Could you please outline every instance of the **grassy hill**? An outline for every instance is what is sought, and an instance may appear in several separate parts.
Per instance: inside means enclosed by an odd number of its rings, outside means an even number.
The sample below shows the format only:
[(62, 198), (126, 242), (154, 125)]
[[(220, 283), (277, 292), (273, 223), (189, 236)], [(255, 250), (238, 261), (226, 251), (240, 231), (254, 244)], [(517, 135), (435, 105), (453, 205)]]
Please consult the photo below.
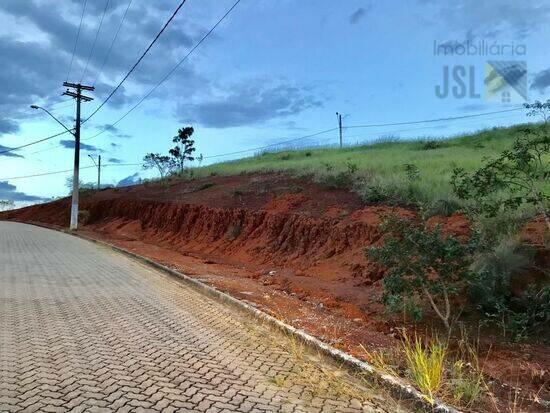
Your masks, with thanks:
[[(461, 202), (453, 194), (450, 179), (454, 168), (459, 167), (472, 171), (480, 167), (484, 158), (497, 156), (504, 150), (510, 148), (516, 138), (520, 136), (525, 125), (518, 125), (513, 127), (484, 130), (474, 134), (443, 140), (382, 141), (372, 144), (343, 148), (319, 148), (260, 153), (252, 157), (212, 165), (192, 170), (195, 176), (222, 175), (275, 171), (285, 171), (299, 177), (311, 178), (316, 182), (336, 187), (348, 187), (359, 193), (366, 202), (380, 202), (392, 204), (415, 204), (420, 203), (437, 208), (451, 208), (460, 206)], [(550, 183), (546, 188), (550, 190)]]

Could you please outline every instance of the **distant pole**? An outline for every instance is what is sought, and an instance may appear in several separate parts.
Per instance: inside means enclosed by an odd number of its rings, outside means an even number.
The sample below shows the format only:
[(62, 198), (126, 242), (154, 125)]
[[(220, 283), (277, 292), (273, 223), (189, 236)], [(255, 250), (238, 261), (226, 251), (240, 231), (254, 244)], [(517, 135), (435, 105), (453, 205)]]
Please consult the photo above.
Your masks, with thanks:
[(336, 111), (337, 120), (338, 118), (339, 132), (339, 144), (341, 150), (343, 147), (343, 139), (342, 120), (342, 115), (337, 112)]
[(88, 154), (94, 165), (98, 170), (97, 186), (97, 190), (99, 191), (101, 186), (100, 182), (101, 178), (101, 155), (98, 155), (98, 160), (97, 164), (94, 158), (91, 154)]
[(68, 90), (62, 94), (73, 97), (75, 97), (77, 103), (76, 112), (75, 143), (74, 168), (73, 175), (73, 186), (71, 206), (70, 225), (70, 229), (74, 230), (78, 229), (78, 214), (79, 192), (79, 174), (80, 152), (80, 140), (81, 118), (81, 101), (87, 102), (93, 100), (92, 98), (82, 95), (82, 90), (87, 90), (92, 91), (96, 89), (91, 86), (87, 86), (65, 82), (62, 85), (69, 88), (75, 89), (76, 93)]
[(101, 187), (101, 183), (100, 185), (101, 179), (101, 155), (98, 155), (98, 179), (97, 190), (99, 191)]

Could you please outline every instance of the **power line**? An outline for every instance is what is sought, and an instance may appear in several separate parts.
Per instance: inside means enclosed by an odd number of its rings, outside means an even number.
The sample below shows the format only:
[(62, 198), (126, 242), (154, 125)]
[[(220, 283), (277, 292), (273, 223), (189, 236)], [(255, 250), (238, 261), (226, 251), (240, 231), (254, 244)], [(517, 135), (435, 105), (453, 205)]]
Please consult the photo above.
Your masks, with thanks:
[(338, 130), (338, 128), (332, 128), (311, 134), (276, 143), (259, 147), (228, 153), (206, 156), (203, 158), (206, 159), (220, 157), (232, 155), (240, 154), (248, 152), (261, 150), (277, 146), (284, 144), (290, 143), (308, 138), (314, 137), (323, 134), (331, 132)]
[(521, 106), (520, 108), (516, 108), (498, 111), (480, 113), (453, 117), (440, 118), (415, 121), (400, 122), (394, 123), (374, 124), (356, 125), (343, 127), (344, 129), (365, 128), (387, 126), (394, 126), (415, 124), (437, 122), (477, 117), (489, 115), (494, 114), (504, 113), (521, 110), (525, 110)]
[(128, 4), (123, 15), (119, 25), (115, 33), (115, 35), (109, 47), (101, 66), (99, 71), (95, 79), (92, 83), (92, 85), (96, 85), (95, 84), (101, 75), (108, 59), (109, 58), (114, 45), (124, 22), (129, 9), (133, 1), (134, 0), (129, 0)]
[(14, 151), (33, 145), (39, 143), (52, 139), (65, 134), (69, 132), (65, 131), (64, 131), (57, 134), (46, 137), (36, 141), (31, 142), (27, 144), (16, 147), (5, 149), (7, 150), (0, 151), (0, 155)]
[(98, 38), (99, 34), (101, 30), (106, 13), (110, 2), (110, 0), (106, 0), (105, 9), (104, 7), (103, 13), (100, 20), (92, 46), (91, 50), (86, 63), (85, 68), (81, 77), (80, 82), (81, 84), (87, 72), (89, 64), (95, 48)]
[(77, 47), (78, 41), (79, 39), (82, 26), (83, 20), (85, 13), (87, 2), (87, 0), (84, 0), (82, 12), (80, 21), (74, 46), (70, 63), (69, 69), (67, 74), (67, 78), (66, 80), (68, 81), (72, 67)]
[[(516, 108), (505, 110), (488, 112), (459, 116), (415, 121), (390, 123), (357, 125), (344, 127), (344, 129), (365, 128), (375, 127), (394, 126), (427, 123), (443, 121), (456, 120), (478, 117), (502, 113), (508, 113), (514, 111), (522, 110), (524, 108)], [(149, 96), (164, 81), (170, 76), (167, 75), (146, 95), (132, 108), (124, 115), (115, 122), (108, 126), (114, 126), (124, 119), (127, 116)], [(53, 135), (49, 137), (38, 140), (22, 146), (5, 150), (0, 153), (0, 155), (9, 152), (36, 144), (56, 137), (66, 133), (66, 131), (59, 134)], [(211, 157), (218, 157), (264, 149), (266, 147), (260, 147), (247, 150), (239, 151), (235, 153), (222, 154), (210, 156)], [(102, 131), (84, 140), (90, 140), (106, 132), (109, 129), (103, 129)], [(35, 152), (31, 154), (39, 153), (54, 149), (61, 146), (59, 145)], [(308, 136), (292, 139), (291, 142), (297, 140), (304, 139), (312, 136)], [(269, 145), (269, 147), (289, 142), (282, 142), (277, 144)], [(174, 69), (169, 74), (173, 73)], [(335, 130), (339, 128), (334, 128)]]
[(65, 104), (66, 103), (71, 102), (74, 100), (71, 98), (69, 99), (64, 99), (62, 100), (51, 104), (48, 108), (52, 108), (56, 107), (61, 104)]
[[(58, 174), (72, 172), (73, 170), (74, 169), (69, 169), (67, 170), (57, 171), (42, 173), (30, 175), (5, 178), (1, 178), (0, 181), (5, 181), (21, 179), (33, 178), (36, 177), (45, 176)], [(96, 166), (89, 166), (87, 167), (83, 167), (79, 169), (88, 169)]]
[[(65, 173), (72, 172), (74, 169), (67, 169), (69, 170), (64, 170), (47, 172), (34, 174), (30, 175), (5, 178), (0, 178), (0, 181), (5, 181), (23, 179), (38, 177), (46, 176)], [(121, 164), (115, 163), (108, 164), (102, 165), (102, 167), (123, 166), (141, 166), (143, 163), (125, 163)], [(90, 166), (80, 167), (79, 170), (87, 169), (96, 168), (95, 164)]]
[[(384, 133), (385, 134), (389, 134), (407, 132), (411, 132), (415, 131), (433, 129), (439, 127), (436, 125), (432, 126), (428, 126), (411, 128), (403, 129), (380, 131), (369, 132), (370, 135), (380, 134)], [(503, 116), (493, 117), (485, 119), (486, 120), (508, 119), (521, 114), (515, 114), (510, 116)], [(347, 136), (347, 138), (367, 137), (366, 133), (361, 134)], [(357, 142), (351, 145), (361, 144), (361, 142)], [(408, 138), (404, 138), (403, 142), (406, 142)], [(335, 139), (333, 137), (329, 139)], [(322, 141), (325, 142), (327, 139)], [(467, 123), (472, 123), (471, 121)]]
[[(74, 107), (74, 102), (71, 102), (71, 103), (61, 106), (54, 107), (52, 108), (48, 108), (49, 111), (52, 112), (58, 111), (64, 109), (71, 107)], [(73, 100), (72, 98), (71, 100)]]
[[(240, 151), (209, 156), (205, 156), (204, 159), (213, 158), (232, 155), (261, 150), (304, 139), (309, 138), (336, 131), (339, 128), (333, 128), (306, 135), (272, 144)], [(69, 169), (70, 170), (55, 171), (23, 176), (19, 176), (7, 178), (0, 178), (0, 181), (5, 181), (9, 180), (22, 179), (51, 175), (70, 172), (73, 170)], [(130, 166), (141, 166), (143, 163), (112, 163), (101, 166), (104, 167), (109, 167), (113, 166), (117, 167)], [(387, 131), (389, 133), (406, 132), (424, 129), (432, 129), (434, 126), (429, 127), (415, 128)], [(94, 168), (95, 164), (91, 166), (82, 167), (79, 169), (87, 169)], [(510, 117), (504, 117), (495, 117), (489, 119), (506, 119)], [(497, 111), (491, 113), (497, 113), (508, 112), (510, 111)], [(458, 118), (463, 119), (464, 117), (455, 117), (454, 119)], [(384, 124), (385, 127), (390, 124)], [(469, 115), (467, 117), (474, 117)]]
[[(121, 117), (117, 120), (108, 126), (109, 127), (115, 126), (130, 114), (156, 91), (189, 57), (213, 32), (227, 17), (235, 8), (239, 4), (241, 0), (237, 0), (228, 10), (216, 23), (201, 39), (158, 83), (144, 96), (130, 109)], [(107, 131), (107, 127), (100, 132), (84, 140), (89, 140), (93, 139)]]
[[(83, 123), (90, 119), (110, 98), (122, 84), (136, 67), (170, 23), (186, 1), (187, 0), (183, 0), (171, 17), (164, 26), (147, 49), (125, 77), (113, 91), (109, 96), (88, 118), (83, 121)], [(49, 140), (67, 133), (65, 130), (64, 132), (41, 139), (18, 147), (10, 148), (0, 151), (0, 155), (30, 146), (39, 143)], [(85, 10), (87, 2), (87, 0), (84, 0), (83, 9), (80, 24), (78, 30), (72, 57), (67, 78), (69, 77), (80, 33)], [(53, 149), (56, 147), (45, 149), (48, 150)]]
[[(209, 156), (205, 156), (204, 159), (211, 158), (221, 157), (256, 151), (278, 146), (281, 145), (294, 142), (337, 130), (340, 128), (334, 128), (304, 136), (260, 147), (254, 148), (233, 152)], [(374, 125), (363, 125), (360, 127), (388, 126), (427, 123), (435, 121), (430, 119), (421, 121), (408, 122), (390, 123)], [(438, 120), (453, 120), (469, 118), (497, 113), (502, 113), (509, 112), (513, 110), (517, 110), (522, 108), (518, 108), (518, 109), (490, 112), (483, 114), (471, 115), (448, 118), (439, 118)], [(388, 131), (382, 131), (389, 133), (408, 132), (423, 129), (432, 129), (434, 126), (428, 127)], [(343, 129), (352, 128), (357, 128), (355, 127), (343, 127)]]
[(130, 70), (119, 83), (111, 92), (103, 102), (93, 111), (91, 115), (87, 117), (84, 121), (85, 122), (87, 121), (97, 113), (110, 99), (127, 79), (143, 59), (175, 17), (184, 4), (185, 4), (186, 0), (182, 0), (179, 5), (165, 24), (150, 44)]

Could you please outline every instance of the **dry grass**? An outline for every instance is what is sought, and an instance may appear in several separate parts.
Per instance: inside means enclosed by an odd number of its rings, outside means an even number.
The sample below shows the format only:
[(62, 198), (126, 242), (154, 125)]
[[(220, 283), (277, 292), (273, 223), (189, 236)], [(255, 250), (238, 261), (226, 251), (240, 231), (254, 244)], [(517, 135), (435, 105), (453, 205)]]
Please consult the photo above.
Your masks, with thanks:
[(396, 377), (399, 375), (398, 370), (401, 363), (400, 356), (396, 351), (384, 349), (369, 350), (362, 345), (361, 344), (361, 348), (365, 354), (367, 360), (375, 369), (379, 371)]
[(321, 395), (325, 395), (336, 398), (342, 397), (364, 401), (369, 398), (366, 391), (356, 384), (351, 376), (347, 373), (346, 369), (327, 365), (321, 355), (314, 356), (307, 354), (304, 343), (292, 336), (288, 336), (288, 346), (285, 348), (295, 361), (295, 368), (291, 377), (289, 377), (282, 384), (297, 384), (303, 386), (310, 392), (313, 397)]
[(367, 361), (379, 371), (396, 377), (405, 376), (417, 387), (429, 402), (433, 404), (435, 396), (448, 403), (467, 409), (478, 406), (490, 392), (484, 377), (482, 366), (478, 356), (477, 344), (470, 341), (464, 333), (462, 337), (458, 342), (458, 350), (451, 352), (447, 344), (435, 337), (424, 340), (417, 334), (411, 337), (404, 331), (402, 335), (401, 346), (396, 349), (383, 349), (370, 351), (363, 347)]
[(415, 334), (414, 338), (410, 338), (403, 332), (404, 337), (402, 344), (404, 354), (410, 378), (413, 382), (426, 397), (429, 402), (433, 403), (434, 397), (442, 387), (444, 375), (444, 366), (447, 354), (447, 346), (437, 338), (431, 339), (424, 343), (419, 336)]

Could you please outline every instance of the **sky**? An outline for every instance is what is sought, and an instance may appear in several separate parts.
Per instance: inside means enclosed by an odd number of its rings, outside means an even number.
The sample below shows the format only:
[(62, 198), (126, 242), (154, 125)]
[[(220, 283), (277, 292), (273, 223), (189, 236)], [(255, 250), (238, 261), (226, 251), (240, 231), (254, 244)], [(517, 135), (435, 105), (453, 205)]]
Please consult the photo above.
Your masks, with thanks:
[[(342, 0), (241, 0), (229, 15), (156, 90), (125, 118), (112, 125), (156, 86), (234, 4), (236, 0), (188, 0), (145, 57), (110, 100), (82, 127), (81, 180), (93, 183), (97, 173), (89, 156), (102, 155), (104, 184), (128, 184), (155, 175), (137, 165), (148, 152), (167, 153), (179, 127), (194, 126), (197, 152), (205, 157), (202, 165), (254, 154), (254, 149), (337, 127), (336, 111), (342, 114), (344, 127), (435, 119), (514, 109), (526, 102), (548, 99), (550, 90), (549, 34), (550, 1), (490, 0), (444, 2), (433, 0)], [(95, 100), (81, 104), (84, 118), (90, 115), (119, 83), (179, 5), (182, 0), (87, 0), (83, 14), (84, 0), (0, 0), (0, 152), (59, 133), (64, 129), (41, 110), (30, 109), (31, 104), (41, 105), (71, 128), (75, 120), (75, 103), (63, 94), (65, 81), (94, 85), (96, 91), (86, 93)], [(69, 172), (28, 178), (13, 178), (72, 169), (75, 138), (67, 134), (19, 150), (0, 154), (0, 199), (12, 199), (20, 205), (66, 195)], [(355, 144), (389, 136), (401, 138), (447, 137), (495, 126), (504, 126), (528, 121), (524, 109), (473, 118), (412, 125), (344, 129), (344, 144)], [(300, 145), (335, 145), (338, 141), (337, 130), (295, 141)], [(76, 43), (81, 15), (83, 23)]]

